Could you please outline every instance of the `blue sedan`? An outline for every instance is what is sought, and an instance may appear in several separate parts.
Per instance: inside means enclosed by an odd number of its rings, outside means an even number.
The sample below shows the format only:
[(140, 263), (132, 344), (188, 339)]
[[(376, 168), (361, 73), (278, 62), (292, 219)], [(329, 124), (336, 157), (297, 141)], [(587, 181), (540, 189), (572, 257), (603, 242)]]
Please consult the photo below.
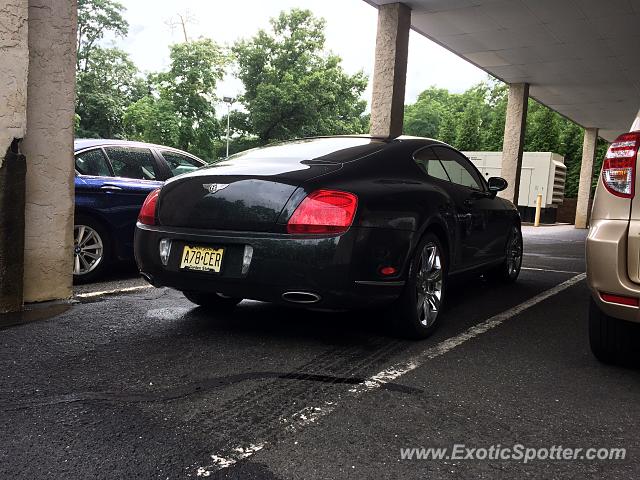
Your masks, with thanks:
[(92, 139), (79, 139), (74, 142), (76, 176), (75, 181), (74, 262), (73, 274), (75, 283), (92, 281), (104, 274), (114, 262), (133, 260), (133, 236), (138, 212), (148, 193), (162, 185), (164, 181), (174, 176), (194, 170), (207, 164), (202, 160), (187, 153), (173, 148), (150, 144), (118, 140)]

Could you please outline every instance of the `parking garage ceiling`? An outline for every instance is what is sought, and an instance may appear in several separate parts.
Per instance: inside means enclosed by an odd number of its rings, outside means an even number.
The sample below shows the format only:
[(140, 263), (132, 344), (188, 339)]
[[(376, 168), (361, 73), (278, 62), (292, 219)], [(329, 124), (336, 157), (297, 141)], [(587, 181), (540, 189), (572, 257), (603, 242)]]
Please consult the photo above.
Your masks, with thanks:
[[(427, 37), (506, 83), (530, 83), (530, 96), (583, 126), (600, 128), (600, 136), (611, 141), (619, 134), (628, 130), (640, 106), (640, 28), (640, 0), (408, 0), (403, 2), (412, 9), (412, 29)], [(393, 2), (389, 0), (364, 0), (375, 6)]]

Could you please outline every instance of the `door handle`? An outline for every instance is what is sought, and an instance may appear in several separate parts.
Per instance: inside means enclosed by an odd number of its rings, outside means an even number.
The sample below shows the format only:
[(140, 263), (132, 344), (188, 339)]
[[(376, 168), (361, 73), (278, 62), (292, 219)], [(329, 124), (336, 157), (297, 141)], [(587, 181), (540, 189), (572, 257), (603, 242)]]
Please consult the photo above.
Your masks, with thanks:
[(99, 188), (102, 190), (105, 191), (119, 191), (124, 190), (120, 187), (115, 185), (106, 184)]
[(464, 201), (464, 205), (468, 207), (472, 207), (474, 205), (475, 201), (472, 199), (465, 199)]

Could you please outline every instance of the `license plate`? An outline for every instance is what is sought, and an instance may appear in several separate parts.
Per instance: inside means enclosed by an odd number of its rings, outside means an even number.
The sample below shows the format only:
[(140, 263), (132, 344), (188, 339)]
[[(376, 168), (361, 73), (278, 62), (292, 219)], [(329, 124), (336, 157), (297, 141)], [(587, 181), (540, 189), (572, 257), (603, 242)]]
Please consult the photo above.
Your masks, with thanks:
[(217, 249), (213, 248), (193, 246), (185, 246), (181, 258), (180, 268), (201, 271), (209, 271), (218, 273), (220, 272), (224, 249), (222, 248)]

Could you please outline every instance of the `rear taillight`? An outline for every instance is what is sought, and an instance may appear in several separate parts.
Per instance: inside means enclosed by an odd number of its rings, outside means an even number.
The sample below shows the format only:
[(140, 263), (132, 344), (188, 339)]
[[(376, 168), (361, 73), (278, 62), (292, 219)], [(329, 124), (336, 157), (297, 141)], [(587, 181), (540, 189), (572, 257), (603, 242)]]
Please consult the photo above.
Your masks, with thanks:
[(603, 163), (602, 174), (603, 182), (608, 191), (617, 196), (625, 198), (632, 198), (634, 194), (635, 174), (636, 160), (640, 143), (640, 132), (631, 132), (619, 136), (610, 146), (607, 152)]
[(138, 222), (147, 225), (156, 225), (156, 206), (160, 190), (161, 189), (156, 189), (149, 193), (144, 202), (139, 213), (138, 218)]
[(348, 192), (328, 190), (317, 190), (306, 197), (296, 209), (287, 224), (287, 232), (295, 234), (332, 234), (346, 232), (351, 225), (357, 208), (358, 199), (356, 195)]

